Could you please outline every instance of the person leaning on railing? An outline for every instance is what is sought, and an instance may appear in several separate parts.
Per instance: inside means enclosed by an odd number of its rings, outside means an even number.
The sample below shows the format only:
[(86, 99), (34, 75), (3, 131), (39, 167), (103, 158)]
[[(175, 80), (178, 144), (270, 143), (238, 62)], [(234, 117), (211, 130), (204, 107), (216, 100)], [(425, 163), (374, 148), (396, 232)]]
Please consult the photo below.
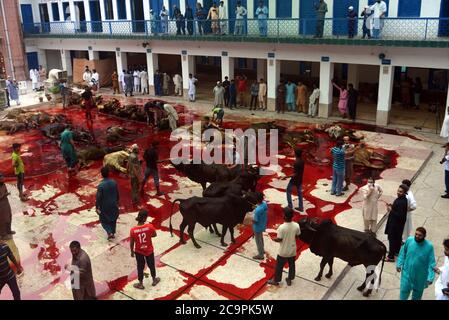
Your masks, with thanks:
[(319, 3), (315, 3), (314, 5), (316, 13), (316, 32), (314, 37), (317, 38), (321, 38), (323, 37), (324, 29), (325, 16), (328, 10), (327, 4), (324, 0), (320, 0)]
[(263, 1), (259, 1), (259, 6), (256, 10), (255, 15), (257, 16), (258, 20), (258, 21), (260, 36), (266, 37), (267, 35), (267, 24), (268, 14), (268, 10), (267, 6), (265, 6)]
[(187, 22), (187, 30), (189, 35), (193, 35), (194, 29), (194, 20), (193, 11), (189, 4), (186, 4), (186, 8), (185, 12), (184, 17)]
[(235, 22), (235, 35), (243, 35), (244, 25), (244, 16), (248, 15), (247, 14), (247, 9), (241, 5), (241, 1), (239, 1), (238, 0), (237, 5), (235, 12), (236, 21)]
[(197, 19), (198, 33), (201, 35), (206, 32), (205, 31), (204, 25), (207, 15), (207, 14), (205, 10), (200, 3), (197, 3), (196, 17)]

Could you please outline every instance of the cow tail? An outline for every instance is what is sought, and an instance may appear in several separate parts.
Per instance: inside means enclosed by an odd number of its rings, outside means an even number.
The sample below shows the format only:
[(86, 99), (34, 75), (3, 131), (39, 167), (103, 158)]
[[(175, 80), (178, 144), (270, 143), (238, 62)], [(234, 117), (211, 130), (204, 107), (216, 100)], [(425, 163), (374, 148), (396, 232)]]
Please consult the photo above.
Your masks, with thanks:
[(172, 237), (173, 237), (173, 233), (172, 218), (174, 206), (176, 202), (181, 202), (181, 199), (177, 199), (173, 201), (172, 206), (170, 217), (169, 228), (171, 236)]
[(384, 254), (382, 260), (381, 270), (380, 272), (379, 279), (378, 288), (380, 287), (381, 283), (381, 278), (384, 266), (385, 260), (386, 260), (387, 250), (385, 246), (384, 247)]

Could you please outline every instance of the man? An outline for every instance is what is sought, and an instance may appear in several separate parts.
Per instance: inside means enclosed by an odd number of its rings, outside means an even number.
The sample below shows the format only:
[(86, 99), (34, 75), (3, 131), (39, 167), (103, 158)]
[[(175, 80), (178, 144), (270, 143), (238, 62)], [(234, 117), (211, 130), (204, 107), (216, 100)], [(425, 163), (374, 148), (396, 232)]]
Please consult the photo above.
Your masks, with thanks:
[(196, 100), (196, 85), (198, 81), (192, 74), (189, 74), (189, 80), (188, 78), (189, 83), (189, 87), (188, 91), (189, 95), (189, 101), (191, 102), (195, 102)]
[(259, 1), (259, 6), (256, 10), (255, 15), (257, 17), (258, 21), (259, 30), (260, 36), (265, 37), (267, 36), (268, 26), (267, 28), (268, 10), (267, 6), (265, 6), (264, 1)]
[(148, 211), (142, 209), (138, 214), (136, 220), (138, 224), (130, 230), (130, 244), (131, 256), (136, 258), (138, 274), (138, 282), (133, 285), (136, 289), (144, 290), (145, 288), (143, 284), (145, 263), (148, 265), (153, 280), (152, 285), (154, 287), (160, 282), (160, 278), (156, 276), (156, 272), (154, 254), (154, 250), (152, 242), (152, 238), (157, 236), (156, 230), (153, 225), (146, 222), (148, 215)]
[(124, 75), (125, 89), (125, 97), (127, 97), (129, 93), (132, 98), (133, 95), (133, 87), (134, 89), (133, 75), (131, 71), (129, 71)]
[(39, 65), (39, 69), (38, 73), (39, 75), (39, 79), (40, 85), (38, 86), (42, 86), (44, 81), (47, 79), (47, 73), (46, 68), (45, 68), (41, 65)]
[(92, 77), (92, 72), (90, 70), (88, 66), (87, 67), (86, 65), (85, 70), (83, 74), (83, 80), (85, 85), (88, 86), (90, 85)]
[(119, 83), (122, 87), (121, 90), (125, 93), (126, 91), (126, 87), (124, 79), (126, 72), (127, 74), (126, 70), (122, 70), (122, 72), (120, 72), (119, 77)]
[(440, 164), (444, 164), (445, 166), (445, 185), (446, 191), (445, 189), (445, 194), (441, 196), (441, 197), (445, 199), (449, 199), (449, 142), (444, 145), (445, 151), (444, 157), (443, 158), (440, 162)]
[(259, 84), (259, 91), (258, 95), (259, 107), (260, 110), (264, 110), (264, 112), (267, 108), (266, 97), (267, 99), (267, 86), (264, 80), (265, 79), (260, 79)]
[(237, 3), (235, 13), (235, 30), (234, 34), (237, 35), (243, 35), (244, 31), (244, 16), (248, 15), (247, 14), (247, 10), (246, 8), (242, 6), (241, 1), (237, 1)]
[(163, 94), (165, 95), (169, 95), (169, 89), (170, 77), (167, 73), (163, 73), (162, 79), (163, 81)]
[(435, 269), (435, 272), (439, 274), (439, 277), (435, 283), (435, 292), (436, 300), (449, 300), (449, 239), (445, 239), (443, 242), (444, 250), (444, 263), (443, 267)]
[(74, 300), (96, 300), (96, 291), (94, 282), (93, 278), (91, 262), (89, 257), (87, 253), (82, 249), (80, 243), (77, 241), (72, 241), (69, 246), (72, 254), (72, 259), (71, 266), (66, 265), (66, 269), (69, 269), (71, 272), (72, 292)]
[(215, 106), (212, 111), (213, 115), (212, 117), (212, 121), (216, 121), (216, 123), (220, 126), (222, 126), (223, 122), (224, 114), (224, 110), (222, 106)]
[(229, 90), (230, 88), (230, 84), (229, 77), (226, 76), (223, 82), (222, 83), (224, 90), (225, 90), (224, 95), (224, 99), (225, 107), (228, 107), (229, 105), (230, 94)]
[(284, 222), (277, 230), (277, 237), (273, 241), (280, 243), (280, 246), (277, 258), (275, 273), (274, 277), (268, 281), (268, 284), (278, 286), (282, 278), (283, 270), (285, 263), (288, 263), (289, 269), (288, 277), (286, 280), (288, 286), (290, 286), (295, 277), (295, 261), (297, 248), (296, 239), (301, 233), (299, 225), (295, 222), (292, 222), (293, 216), (293, 210), (289, 208), (283, 208), (284, 216)]
[(353, 39), (356, 33), (357, 19), (358, 15), (355, 11), (353, 6), (350, 6), (348, 9), (348, 38)]
[(257, 110), (258, 104), (259, 88), (259, 84), (256, 79), (252, 84), (250, 88), (250, 93), (251, 97), (250, 104), (250, 109), (248, 110)]
[(69, 96), (70, 94), (70, 90), (67, 84), (67, 80), (65, 79), (61, 79), (60, 78), (59, 83), (60, 92), (62, 100), (62, 105), (63, 109), (66, 109), (68, 106), (70, 102)]
[(114, 180), (109, 178), (109, 168), (104, 166), (101, 170), (101, 174), (103, 178), (102, 182), (98, 185), (97, 189), (96, 200), (96, 211), (99, 216), (100, 222), (103, 228), (106, 232), (108, 236), (108, 240), (115, 238), (116, 229), (116, 225), (119, 214), (119, 193), (117, 184)]
[(224, 1), (220, 1), (220, 4), (218, 9), (219, 13), (220, 29), (221, 35), (226, 35), (228, 32), (228, 12), (227, 8), (224, 3)]
[(237, 78), (237, 87), (239, 98), (239, 107), (247, 107), (246, 95), (247, 87), (247, 77), (244, 75), (242, 75)]
[(84, 104), (86, 121), (93, 121), (91, 111), (95, 106), (95, 102), (93, 98), (93, 94), (90, 88), (91, 87), (86, 87), (84, 91), (81, 95)]
[(387, 6), (385, 2), (386, 1), (378, 0), (369, 9), (373, 11), (373, 32), (372, 37), (376, 39), (380, 38), (382, 29), (383, 29), (384, 20), (387, 10)]
[(165, 6), (163, 6), (160, 12), (161, 28), (162, 33), (167, 34), (169, 30), (168, 31), (169, 23), (168, 21), (169, 15), (168, 11)]
[(93, 91), (98, 91), (100, 87), (99, 76), (98, 71), (97, 73), (96, 69), (93, 69), (90, 83), (91, 86)]
[(215, 3), (213, 3), (209, 10), (209, 11), (208, 15), (206, 19), (211, 21), (210, 27), (211, 25), (212, 32), (214, 35), (218, 35), (220, 30), (219, 29), (219, 9), (217, 8)]
[(343, 141), (338, 140), (335, 147), (331, 148), (331, 153), (333, 157), (333, 173), (332, 180), (331, 195), (341, 196), (345, 194), (342, 191), (344, 178), (345, 174), (345, 151), (343, 147)]
[(193, 11), (189, 4), (187, 2), (184, 16), (186, 21), (187, 21), (187, 31), (189, 35), (193, 35), (194, 31), (194, 18)]
[(149, 177), (152, 175), (154, 180), (154, 184), (157, 192), (157, 196), (165, 195), (160, 190), (160, 186), (158, 168), (157, 164), (160, 162), (158, 158), (158, 151), (159, 141), (152, 141), (152, 147), (145, 151), (143, 157), (146, 163), (146, 167), (141, 189), (141, 193), (144, 193), (144, 189)]
[(133, 76), (134, 92), (139, 93), (141, 92), (141, 84), (140, 75), (140, 71), (136, 69), (135, 71), (134, 69)]
[(354, 122), (355, 122), (356, 116), (357, 107), (358, 97), (358, 91), (355, 89), (353, 84), (348, 84), (348, 101), (347, 106), (350, 119)]
[(264, 200), (263, 194), (257, 191), (256, 196), (257, 202), (257, 206), (254, 213), (253, 220), (253, 228), (254, 236), (258, 252), (258, 255), (254, 256), (253, 259), (258, 260), (264, 260), (265, 256), (263, 234), (265, 232), (267, 225), (267, 214), (268, 208), (267, 204)]
[(118, 95), (120, 93), (119, 84), (119, 77), (116, 70), (114, 70), (112, 76), (111, 76), (113, 92), (114, 96), (117, 92)]
[(316, 85), (317, 84), (313, 84), (313, 90), (309, 98), (309, 104), (308, 117), (312, 117), (313, 118), (317, 116), (318, 111), (318, 107), (320, 95), (320, 91)]
[(213, 90), (214, 98), (214, 107), (223, 107), (224, 105), (224, 98), (225, 90), (223, 87), (221, 82), (219, 81), (217, 81), (216, 85)]
[(10, 77), (8, 77), (6, 82), (6, 86), (7, 90), (6, 90), (9, 95), (9, 101), (15, 101), (17, 106), (20, 106), (19, 94), (18, 85), (15, 79), (14, 80)]
[(229, 106), (231, 110), (235, 108), (237, 108), (237, 89), (234, 78), (232, 79), (230, 83), (229, 92)]
[(207, 12), (206, 11), (200, 3), (198, 1), (197, 6), (196, 15), (197, 21), (198, 31), (200, 35), (202, 35), (206, 33), (205, 26), (205, 21), (207, 16)]
[(426, 229), (422, 227), (416, 228), (415, 237), (409, 237), (405, 243), (401, 248), (396, 266), (397, 272), (401, 272), (400, 296), (400, 300), (407, 300), (412, 292), (412, 300), (421, 300), (424, 289), (433, 283), (435, 276), (435, 272), (434, 271), (436, 264), (433, 245), (430, 241), (426, 240)]
[(177, 31), (177, 35), (186, 35), (186, 31), (185, 20), (184, 16), (179, 12), (176, 16), (176, 23)]
[(280, 80), (280, 82), (277, 88), (276, 107), (277, 113), (281, 113), (279, 112), (285, 113), (285, 105), (286, 91), (286, 87), (283, 80)]
[(4, 179), (4, 175), (0, 171), (0, 239), (5, 239), (10, 237), (16, 233), (11, 230), (12, 214), (10, 204), (8, 198), (10, 194), (7, 189)]
[(361, 16), (363, 16), (363, 25), (362, 29), (363, 33), (362, 39), (365, 39), (365, 37), (371, 38), (372, 20), (373, 20), (372, 17), (373, 13), (369, 6), (365, 6), (365, 7), (362, 13), (361, 12)]
[(288, 208), (293, 209), (292, 195), (292, 191), (293, 187), (296, 187), (298, 195), (298, 206), (295, 210), (302, 212), (304, 211), (303, 202), (302, 185), (304, 170), (304, 162), (302, 159), (302, 150), (298, 148), (295, 151), (295, 162), (293, 167), (295, 172), (291, 175), (284, 179), (291, 178), (287, 186), (286, 192), (287, 196)]
[(175, 89), (175, 95), (182, 96), (183, 96), (183, 88), (182, 83), (183, 79), (182, 78), (179, 74), (175, 74), (173, 78), (173, 81)]
[(148, 87), (148, 73), (145, 67), (140, 73), (140, 77), (141, 89), (142, 94), (149, 94)]
[(35, 69), (30, 69), (29, 75), (32, 83), (32, 90), (35, 91), (38, 89), (39, 75), (38, 71)]
[(178, 8), (176, 4), (175, 3), (172, 7), (172, 14), (171, 19), (174, 20), (175, 20), (178, 14), (181, 14), (181, 12), (179, 8)]
[(78, 170), (79, 164), (74, 142), (73, 137), (73, 133), (70, 127), (66, 127), (64, 131), (61, 133), (60, 140), (60, 147), (63, 159), (65, 160), (68, 170), (69, 176), (76, 175)]
[(295, 95), (296, 89), (296, 85), (289, 80), (286, 85), (286, 102), (288, 110), (289, 111), (295, 111), (295, 102), (296, 100)]
[(352, 144), (350, 144), (350, 140), (349, 136), (345, 136), (343, 137), (343, 141), (344, 143), (343, 148), (345, 151), (345, 186), (342, 191), (348, 191), (351, 183), (353, 173), (354, 159), (355, 146)]
[(296, 91), (296, 100), (297, 112), (306, 114), (307, 112), (307, 88), (302, 82), (298, 82), (297, 88)]
[(155, 96), (162, 96), (162, 76), (158, 69), (154, 74), (154, 86)]
[(316, 19), (317, 19), (316, 24), (316, 32), (314, 37), (317, 38), (321, 38), (323, 37), (325, 18), (325, 16), (328, 10), (327, 3), (323, 0), (319, 0), (319, 3), (315, 3)]
[(13, 295), (13, 300), (21, 300), (21, 296), (19, 287), (17, 283), (16, 275), (10, 266), (10, 260), (16, 268), (17, 272), (17, 276), (19, 276), (23, 273), (23, 269), (17, 261), (11, 250), (4, 240), (0, 239), (0, 294), (5, 285), (8, 285)]
[(158, 28), (157, 19), (153, 9), (150, 9), (149, 19), (150, 21), (150, 33), (153, 35), (157, 35), (159, 31)]
[(15, 142), (12, 146), (13, 150), (11, 157), (12, 157), (12, 163), (16, 177), (17, 177), (17, 186), (19, 193), (19, 197), (21, 201), (26, 201), (28, 200), (25, 196), (23, 192), (24, 182), (24, 176), (25, 172), (24, 168), (24, 164), (20, 156), (21, 144)]
[(407, 200), (408, 206), (406, 221), (404, 228), (402, 239), (404, 243), (412, 233), (413, 232), (412, 213), (417, 207), (417, 203), (414, 196), (413, 192), (410, 190), (412, 183), (410, 180), (406, 179), (402, 181), (402, 184), (406, 185), (409, 189), (406, 196)]
[(163, 107), (167, 114), (170, 128), (172, 132), (176, 130), (177, 128), (177, 122), (179, 119), (178, 113), (177, 112), (175, 108), (170, 104), (167, 104), (167, 103), (163, 105)]
[(378, 202), (383, 192), (382, 188), (376, 183), (374, 178), (370, 177), (367, 184), (361, 188), (363, 199), (362, 211), (364, 223), (364, 231), (368, 233), (375, 233), (377, 224), (378, 216)]
[(406, 196), (408, 189), (406, 185), (401, 184), (397, 192), (397, 198), (393, 203), (387, 205), (388, 211), (388, 218), (385, 230), (385, 234), (389, 235), (388, 236), (389, 244), (389, 251), (387, 259), (384, 261), (389, 262), (394, 262), (395, 256), (399, 254), (404, 226), (405, 225), (408, 207), (408, 204)]
[(131, 191), (132, 201), (133, 205), (137, 205), (139, 201), (139, 196), (140, 186), (142, 179), (142, 175), (141, 164), (138, 157), (139, 153), (139, 148), (137, 144), (134, 144), (131, 148), (131, 152), (129, 156), (128, 162), (128, 166), (127, 171), (130, 178), (131, 184)]

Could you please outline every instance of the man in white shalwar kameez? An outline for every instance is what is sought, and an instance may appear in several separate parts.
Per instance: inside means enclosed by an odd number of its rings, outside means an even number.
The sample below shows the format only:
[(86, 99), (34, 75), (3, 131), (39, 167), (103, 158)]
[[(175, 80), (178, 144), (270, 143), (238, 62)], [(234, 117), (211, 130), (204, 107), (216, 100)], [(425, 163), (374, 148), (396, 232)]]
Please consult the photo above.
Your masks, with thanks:
[(445, 118), (443, 123), (441, 131), (440, 136), (446, 139), (448, 139), (448, 143), (449, 141), (449, 106), (448, 106), (445, 114)]
[(183, 90), (182, 83), (183, 79), (182, 78), (179, 74), (175, 74), (175, 77), (174, 75), (173, 80), (175, 88), (175, 95), (182, 96), (183, 94)]
[(443, 243), (444, 249), (444, 265), (441, 267), (435, 270), (439, 275), (438, 279), (435, 283), (435, 294), (436, 300), (449, 300), (449, 293), (445, 294), (444, 294), (442, 290), (448, 288), (449, 288), (449, 239), (445, 239)]
[(126, 87), (124, 79), (124, 76), (126, 72), (126, 70), (122, 70), (122, 72), (120, 72), (119, 77), (119, 82), (122, 87), (121, 90), (123, 92), (125, 92)]
[(139, 93), (141, 92), (141, 87), (140, 72), (139, 70), (135, 70), (133, 73), (134, 83), (134, 92)]
[(144, 70), (140, 72), (140, 76), (141, 88), (142, 93), (145, 94), (145, 93), (147, 94), (149, 93), (148, 88), (148, 74), (145, 68)]
[(171, 131), (173, 131), (177, 129), (177, 122), (179, 119), (177, 111), (176, 111), (172, 105), (168, 104), (164, 104), (164, 110), (167, 112), (168, 116), (169, 124)]
[(367, 185), (361, 188), (362, 193), (363, 197), (363, 204), (362, 211), (363, 215), (364, 225), (365, 232), (370, 232), (375, 233), (377, 224), (378, 216), (378, 201), (381, 196), (383, 192), (382, 188), (377, 184), (373, 178), (369, 178)]
[(38, 89), (39, 75), (38, 71), (35, 69), (30, 69), (30, 77), (32, 84), (32, 90), (35, 91)]
[(189, 74), (189, 80), (188, 78), (189, 84), (189, 101), (191, 102), (195, 102), (196, 100), (196, 84), (198, 80), (191, 74)]
[(402, 184), (408, 185), (409, 189), (407, 192), (406, 199), (407, 197), (408, 206), (406, 222), (404, 226), (403, 237), (403, 242), (405, 242), (409, 236), (411, 236), (414, 232), (412, 221), (412, 212), (417, 209), (417, 204), (414, 196), (413, 193), (410, 188), (411, 186), (411, 181), (409, 180), (404, 180), (403, 179)]

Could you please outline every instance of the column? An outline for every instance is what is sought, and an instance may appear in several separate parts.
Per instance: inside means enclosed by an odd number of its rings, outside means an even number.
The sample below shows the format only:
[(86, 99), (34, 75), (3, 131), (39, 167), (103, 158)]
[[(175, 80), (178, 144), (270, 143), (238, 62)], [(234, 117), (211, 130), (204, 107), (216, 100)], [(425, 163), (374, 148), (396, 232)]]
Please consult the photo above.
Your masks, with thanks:
[(349, 64), (348, 67), (348, 78), (347, 82), (348, 84), (352, 83), (353, 84), (355, 89), (358, 89), (359, 87), (359, 65), (353, 64)]
[(250, 19), (254, 19), (255, 8), (254, 5), (254, 0), (251, 0), (247, 1), (247, 6), (246, 8), (248, 12), (247, 14), (247, 18)]
[(394, 80), (394, 67), (390, 65), (380, 65), (379, 83), (378, 100), (377, 106), (376, 125), (383, 126), (388, 125), (391, 106), (392, 97)]
[(49, 71), (47, 65), (46, 50), (42, 49), (38, 49), (37, 51), (38, 57), (38, 61), (39, 65), (41, 65), (48, 71)]
[(320, 62), (320, 82), (319, 86), (320, 92), (319, 107), (318, 116), (324, 118), (329, 118), (332, 112), (333, 100), (333, 91), (332, 80), (334, 76), (334, 64), (331, 62)]
[[(180, 1), (180, 8), (181, 12), (184, 16), (185, 13), (186, 7), (186, 1)], [(219, 1), (218, 4), (216, 5), (219, 5)]]
[(149, 94), (154, 96), (155, 95), (154, 84), (154, 73), (158, 70), (159, 66), (158, 61), (158, 54), (154, 53), (152, 53), (151, 49), (147, 49), (146, 57), (147, 59), (147, 69), (149, 77)]
[(263, 78), (264, 79), (266, 80), (267, 74), (266, 76), (267, 70), (267, 64), (265, 59), (257, 59), (257, 79), (258, 81)]
[(65, 72), (66, 70), (69, 77), (73, 75), (72, 68), (72, 66), (70, 54), (70, 50), (66, 50), (62, 49), (61, 51), (60, 49), (61, 57), (62, 68)]
[(274, 58), (269, 58), (267, 61), (267, 92), (268, 90), (267, 97), (267, 107), (269, 111), (276, 111), (276, 96), (277, 86), (279, 83), (280, 79), (281, 65), (281, 61)]
[(165, 7), (169, 12), (169, 16), (171, 17), (172, 13), (172, 8), (170, 6), (169, 0), (163, 0), (162, 2)]
[[(84, 7), (85, 13), (85, 19), (88, 23), (89, 22), (91, 21), (91, 17), (90, 8), (89, 0), (83, 0)], [(88, 28), (89, 30), (89, 27)]]
[[(268, 0), (269, 10), (269, 18), (272, 19), (276, 19), (276, 11), (277, 1), (275, 0)], [(294, 7), (296, 2), (300, 2), (298, 1), (293, 1), (292, 3), (292, 7)]]
[[(123, 71), (123, 70), (127, 71), (127, 64), (128, 66), (127, 59), (127, 54), (126, 52), (122, 52), (116, 48), (116, 65), (117, 73), (120, 75)], [(123, 92), (124, 90), (122, 83), (119, 83), (120, 88), (120, 92)]]
[(40, 23), (41, 21), (40, 16), (39, 3), (36, 1), (31, 1), (32, 8), (32, 12), (34, 23)]
[(118, 1), (114, 0), (112, 1), (113, 17), (114, 20), (118, 20), (118, 13), (117, 2)]
[(226, 76), (229, 77), (229, 81), (233, 79), (234, 79), (235, 62), (234, 58), (227, 56), (222, 56), (221, 59), (222, 79), (222, 82)]
[(126, 3), (126, 19), (128, 20), (132, 20), (131, 4), (131, 0), (126, 0), (125, 5)]
[(187, 101), (189, 99), (188, 92), (189, 87), (189, 83), (188, 78), (189, 80), (189, 74), (193, 74), (195, 77), (195, 56), (184, 54), (181, 56), (182, 68), (183, 87), (183, 91), (184, 97)]
[[(100, 6), (100, 17), (101, 21), (103, 21), (107, 20), (106, 18), (105, 5), (104, 0), (99, 0)], [(111, 1), (114, 2), (116, 1)]]
[(100, 60), (99, 55), (99, 51), (95, 51), (91, 49), (89, 49), (88, 52), (88, 58), (90, 61), (95, 60)]
[[(144, 19), (145, 20), (150, 20), (150, 1), (146, 1), (144, 0), (143, 3)], [(181, 1), (181, 3), (184, 3), (184, 1)]]
[(69, 0), (69, 4), (70, 16), (72, 22), (75, 22), (75, 25), (76, 27), (79, 26), (79, 22), (76, 13), (75, 5), (73, 0)]
[(51, 2), (47, 2), (47, 7), (49, 18), (49, 20), (50, 22), (54, 22), (54, 18), (53, 13), (52, 6)]
[(59, 1), (58, 2), (58, 8), (60, 19), (61, 21), (65, 21), (65, 13), (63, 7), (63, 3)]

